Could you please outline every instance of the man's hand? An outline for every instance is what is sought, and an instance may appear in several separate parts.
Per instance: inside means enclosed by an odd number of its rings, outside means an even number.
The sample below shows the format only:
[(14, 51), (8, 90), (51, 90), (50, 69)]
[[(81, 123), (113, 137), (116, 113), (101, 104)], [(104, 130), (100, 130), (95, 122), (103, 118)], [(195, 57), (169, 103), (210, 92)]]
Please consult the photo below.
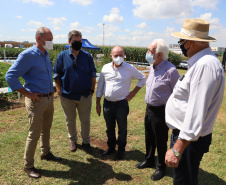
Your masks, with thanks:
[(34, 93), (30, 92), (25, 95), (32, 100), (34, 102), (40, 102), (41, 101), (38, 95), (41, 95), (41, 93)]
[(61, 95), (61, 89), (57, 89), (57, 93), (60, 98)]
[(165, 157), (165, 162), (167, 166), (172, 167), (178, 167), (179, 161), (181, 157), (182, 156), (177, 157), (175, 156), (172, 150), (173, 149), (171, 149), (167, 151)]
[(133, 89), (134, 90), (130, 92), (128, 96), (127, 94), (127, 97), (124, 99), (127, 100), (129, 102), (137, 93), (137, 92), (142, 88), (137, 86)]
[(96, 111), (99, 116), (100, 116), (101, 112), (101, 105), (100, 104), (96, 104)]
[(130, 94), (126, 96), (125, 100), (127, 100), (129, 102), (136, 94), (136, 93), (132, 91), (129, 93)]

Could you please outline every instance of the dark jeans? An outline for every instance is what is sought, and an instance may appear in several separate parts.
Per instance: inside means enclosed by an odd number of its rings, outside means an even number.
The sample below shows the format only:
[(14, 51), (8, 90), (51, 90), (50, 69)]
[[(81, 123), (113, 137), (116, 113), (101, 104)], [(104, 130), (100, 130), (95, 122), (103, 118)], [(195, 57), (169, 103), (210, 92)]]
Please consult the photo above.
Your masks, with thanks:
[(169, 128), (167, 126), (165, 122), (165, 105), (161, 106), (156, 106), (156, 107), (149, 105), (146, 106), (145, 121), (145, 132), (146, 152), (145, 159), (150, 162), (153, 163), (155, 160), (155, 151), (157, 147), (158, 157), (158, 159), (156, 165), (156, 169), (163, 170), (165, 170), (166, 166), (165, 161), (165, 155), (167, 150), (168, 132)]
[[(127, 138), (127, 117), (129, 112), (129, 108), (128, 103), (126, 100), (123, 100), (115, 102), (111, 102), (104, 99), (103, 110), (104, 116), (106, 123), (107, 129), (106, 131), (108, 139), (107, 143), (109, 148), (115, 148), (116, 142), (118, 145), (118, 150), (123, 151), (125, 151), (126, 142)], [(115, 131), (116, 123), (117, 121), (118, 129), (118, 140), (116, 141)]]
[[(212, 133), (208, 135), (203, 137), (201, 137), (196, 141), (190, 143), (184, 151), (181, 157), (179, 164), (177, 168), (174, 168), (174, 176), (173, 174), (174, 181), (174, 185), (198, 185), (198, 174), (200, 162), (202, 159), (203, 155), (209, 151), (209, 147), (211, 143), (212, 137)], [(178, 138), (178, 135), (172, 133), (171, 138), (171, 143), (170, 147), (172, 148)]]

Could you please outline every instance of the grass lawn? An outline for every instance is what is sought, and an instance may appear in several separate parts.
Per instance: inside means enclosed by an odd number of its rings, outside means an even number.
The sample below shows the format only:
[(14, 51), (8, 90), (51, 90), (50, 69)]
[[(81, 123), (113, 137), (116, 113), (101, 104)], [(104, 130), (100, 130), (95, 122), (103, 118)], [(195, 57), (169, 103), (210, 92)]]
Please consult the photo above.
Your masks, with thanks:
[[(69, 140), (67, 137), (67, 130), (63, 113), (58, 96), (55, 98), (54, 103), (55, 110), (53, 124), (51, 131), (51, 151), (56, 155), (64, 159), (61, 163), (44, 161), (40, 160), (40, 148), (38, 144), (35, 156), (35, 166), (43, 176), (39, 179), (32, 179), (28, 177), (23, 170), (23, 154), (29, 125), (27, 115), (23, 101), (20, 106), (12, 106), (8, 109), (0, 110), (0, 184), (92, 184), (146, 184), (173, 185), (172, 174), (173, 176), (172, 168), (167, 168), (166, 176), (158, 182), (154, 182), (150, 180), (150, 176), (154, 173), (155, 169), (138, 169), (134, 166), (143, 160), (145, 152), (144, 131), (144, 117), (146, 104), (144, 100), (145, 90), (143, 87), (133, 100), (129, 103), (130, 107), (130, 113), (128, 119), (128, 134), (126, 152), (124, 160), (118, 162), (114, 161), (114, 154), (107, 157), (102, 157), (101, 153), (107, 149), (106, 140), (106, 127), (103, 115), (97, 116), (95, 108), (95, 94), (93, 97), (93, 103), (91, 117), (91, 137), (92, 153), (82, 150), (81, 144), (82, 142), (80, 132), (80, 122), (77, 123), (79, 140), (78, 141), (78, 150), (75, 152), (69, 152)], [(200, 166), (199, 181), (199, 185), (226, 185), (226, 169), (225, 162), (226, 148), (225, 141), (226, 131), (225, 127), (226, 123), (226, 93), (225, 93), (223, 102), (214, 127), (213, 138), (209, 153), (205, 154)], [(178, 70), (181, 75), (186, 72), (185, 70)], [(136, 81), (133, 81), (132, 87), (136, 86)]]

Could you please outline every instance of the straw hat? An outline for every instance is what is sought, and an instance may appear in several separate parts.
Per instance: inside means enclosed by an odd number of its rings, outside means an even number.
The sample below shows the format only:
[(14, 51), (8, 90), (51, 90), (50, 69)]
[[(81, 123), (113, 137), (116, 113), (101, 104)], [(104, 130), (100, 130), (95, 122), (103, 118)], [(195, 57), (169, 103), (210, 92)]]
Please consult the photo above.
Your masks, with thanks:
[(212, 42), (216, 41), (216, 38), (209, 36), (208, 37), (209, 31), (209, 22), (206, 21), (201, 19), (186, 19), (183, 24), (182, 28), (180, 32), (172, 33), (172, 36), (183, 39), (187, 40), (200, 41), (208, 42)]

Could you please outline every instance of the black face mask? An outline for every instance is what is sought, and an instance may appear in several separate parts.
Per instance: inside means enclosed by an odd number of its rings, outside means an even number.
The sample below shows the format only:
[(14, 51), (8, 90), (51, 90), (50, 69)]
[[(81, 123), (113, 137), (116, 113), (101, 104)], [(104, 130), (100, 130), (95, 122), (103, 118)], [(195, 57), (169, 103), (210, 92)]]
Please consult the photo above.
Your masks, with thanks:
[(184, 44), (185, 45), (187, 41), (182, 45), (180, 45), (180, 49), (181, 48), (183, 54), (185, 54), (183, 55), (187, 57), (187, 52), (190, 48), (190, 47), (187, 49), (184, 48)]
[(76, 42), (71, 43), (73, 49), (77, 51), (79, 51), (80, 50), (82, 46), (82, 42), (78, 41), (74, 41)]

